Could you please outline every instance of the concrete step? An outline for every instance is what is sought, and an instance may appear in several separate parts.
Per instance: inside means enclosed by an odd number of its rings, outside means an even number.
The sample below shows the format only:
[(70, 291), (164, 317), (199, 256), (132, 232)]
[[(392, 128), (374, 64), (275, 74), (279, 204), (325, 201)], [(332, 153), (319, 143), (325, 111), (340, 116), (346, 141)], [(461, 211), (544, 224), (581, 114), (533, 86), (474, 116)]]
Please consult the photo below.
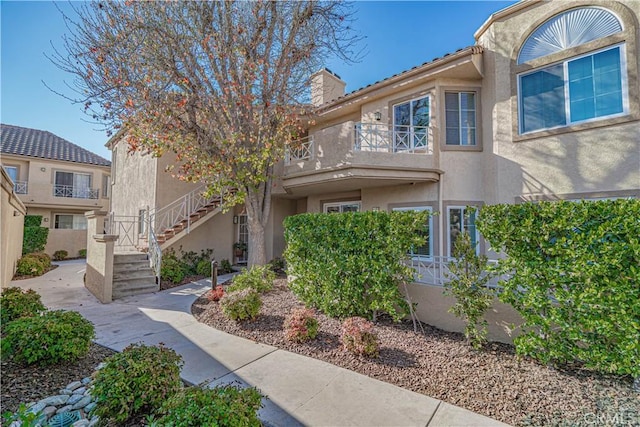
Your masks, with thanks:
[(143, 260), (147, 260), (147, 254), (143, 253), (131, 253), (129, 254), (115, 254), (114, 257), (114, 264), (129, 263)]
[(144, 260), (140, 261), (114, 264), (114, 273), (117, 272), (135, 271), (142, 270), (151, 268), (148, 260)]
[(156, 278), (154, 274), (132, 278), (127, 277), (113, 280), (113, 290), (119, 289), (123, 289), (142, 286), (143, 287), (151, 284), (155, 285)]
[(159, 285), (152, 283), (146, 283), (148, 284), (117, 288), (117, 290), (114, 286), (113, 293), (113, 299), (117, 299), (129, 296), (152, 293), (159, 291)]
[(113, 275), (113, 280), (116, 281), (134, 280), (135, 279), (142, 278), (155, 277), (154, 272), (149, 268), (148, 263), (145, 268), (134, 270), (126, 270), (122, 271), (118, 270), (118, 271), (114, 270)]

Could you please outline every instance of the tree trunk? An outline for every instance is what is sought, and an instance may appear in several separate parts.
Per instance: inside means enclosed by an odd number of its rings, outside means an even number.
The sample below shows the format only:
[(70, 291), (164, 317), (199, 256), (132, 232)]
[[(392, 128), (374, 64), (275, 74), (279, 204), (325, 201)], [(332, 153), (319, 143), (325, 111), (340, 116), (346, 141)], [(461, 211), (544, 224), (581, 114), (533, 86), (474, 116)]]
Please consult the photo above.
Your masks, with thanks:
[(247, 211), (247, 215), (249, 238), (248, 267), (255, 265), (263, 265), (267, 263), (265, 232), (265, 228), (269, 218), (271, 206), (272, 168), (271, 166), (267, 172), (268, 179), (257, 188), (247, 188), (247, 195), (245, 203)]

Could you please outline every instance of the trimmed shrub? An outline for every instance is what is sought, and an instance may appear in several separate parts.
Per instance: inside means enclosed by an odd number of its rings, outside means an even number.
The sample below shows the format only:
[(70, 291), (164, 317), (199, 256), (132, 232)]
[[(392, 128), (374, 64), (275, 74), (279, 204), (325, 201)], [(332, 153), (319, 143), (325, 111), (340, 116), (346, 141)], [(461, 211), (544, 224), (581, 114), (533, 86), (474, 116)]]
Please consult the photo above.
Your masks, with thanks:
[(164, 403), (167, 399), (179, 391), (182, 387), (180, 376), (180, 369), (182, 365), (182, 359), (176, 352), (163, 346), (148, 346), (141, 344), (132, 344), (119, 353), (107, 358), (103, 367), (94, 374), (94, 380), (90, 393), (95, 399), (97, 405), (93, 413), (104, 419), (108, 419), (116, 423), (123, 423), (132, 417), (140, 415), (149, 414)]
[(23, 251), (22, 251), (23, 255), (30, 253), (43, 251), (47, 242), (49, 230), (47, 227), (41, 227), (42, 216), (38, 216), (26, 215), (24, 221)]
[(284, 326), (285, 336), (287, 340), (297, 342), (302, 342), (316, 338), (318, 331), (318, 322), (312, 309), (304, 308), (294, 308), (289, 316), (285, 319)]
[(59, 250), (54, 252), (53, 257), (54, 260), (59, 261), (66, 259), (68, 256), (68, 252), (65, 250)]
[(81, 258), (86, 258), (87, 252), (87, 250), (85, 249), (80, 249), (78, 252), (78, 256)]
[(46, 365), (53, 364), (63, 361), (74, 361), (84, 356), (88, 353), (91, 341), (94, 337), (94, 326), (77, 312), (57, 310), (58, 311), (48, 311), (39, 316), (19, 318), (6, 325), (4, 337), (2, 341), (2, 355), (12, 356), (16, 362), (29, 364), (38, 363)]
[(223, 286), (219, 285), (212, 290), (208, 293), (208, 299), (215, 302), (220, 301), (224, 295), (225, 294)]
[(341, 338), (344, 348), (352, 353), (372, 357), (377, 357), (379, 350), (379, 346), (377, 336), (375, 332), (373, 323), (361, 317), (352, 317), (347, 319), (343, 322)]
[(335, 214), (303, 214), (287, 217), (284, 222), (287, 246), (285, 256), (291, 289), (307, 306), (316, 308), (330, 316), (343, 318), (353, 316), (369, 317), (375, 319), (378, 313), (386, 312), (397, 322), (409, 313), (409, 306), (399, 288), (400, 283), (413, 281), (415, 271), (404, 263), (411, 248), (424, 245), (429, 212), (398, 212), (366, 212)]
[(234, 427), (238, 426), (257, 427), (262, 425), (257, 414), (262, 405), (261, 401), (262, 397), (256, 388), (243, 389), (230, 385), (216, 387), (212, 389), (197, 387), (189, 387), (170, 397), (161, 407), (158, 411), (159, 417), (152, 420), (150, 426), (207, 426)]
[(206, 277), (210, 277), (212, 273), (211, 266), (211, 261), (204, 259), (199, 261), (196, 267), (196, 272), (198, 275), (202, 275)]
[(468, 233), (464, 232), (459, 235), (454, 244), (453, 253), (454, 259), (449, 264), (449, 272), (447, 276), (450, 280), (444, 283), (445, 294), (455, 298), (456, 302), (448, 311), (461, 319), (466, 323), (465, 334), (468, 343), (476, 349), (480, 349), (487, 342), (488, 322), (482, 318), (493, 302), (494, 292), (485, 286), (492, 277), (487, 271), (488, 267), (486, 255), (477, 256)]
[(233, 278), (233, 283), (228, 289), (229, 292), (246, 289), (252, 289), (259, 293), (264, 293), (270, 291), (273, 287), (273, 282), (276, 277), (274, 272), (270, 270), (268, 265), (258, 266), (256, 265), (244, 271)]
[(228, 292), (220, 301), (222, 311), (228, 318), (236, 321), (248, 319), (254, 319), (259, 313), (262, 303), (259, 293), (251, 288), (244, 289)]
[[(194, 251), (190, 251), (186, 252), (182, 251), (182, 247), (180, 247), (180, 262), (182, 263), (185, 274), (190, 275), (201, 275), (210, 276), (212, 273), (202, 273), (198, 271), (200, 264), (206, 262), (211, 263), (213, 253), (213, 249), (206, 249), (202, 250), (198, 253)], [(202, 267), (203, 269), (206, 267)]]
[(28, 257), (32, 257), (38, 259), (47, 269), (51, 267), (52, 263), (51, 264), (52, 259), (49, 255), (44, 252), (35, 252), (27, 255)]
[(227, 259), (222, 259), (219, 266), (218, 270), (219, 274), (228, 274), (233, 272), (232, 266), (229, 260)]
[(16, 287), (11, 287), (3, 290), (0, 296), (0, 324), (3, 328), (10, 322), (19, 318), (26, 317), (33, 317), (46, 310), (45, 306), (42, 304), (40, 295), (35, 291), (31, 289), (26, 290)]
[(160, 274), (162, 278), (176, 284), (180, 283), (185, 279), (186, 273), (183, 263), (180, 262), (173, 251), (169, 251), (165, 254), (163, 254)]
[(16, 270), (16, 275), (28, 276), (39, 276), (45, 273), (46, 267), (38, 258), (26, 255), (18, 260)]
[(514, 307), (524, 319), (523, 333), (514, 340), (517, 353), (537, 358), (542, 363), (577, 363), (599, 371), (640, 376), (640, 346), (637, 341), (640, 323), (640, 199), (618, 200), (572, 202), (566, 201), (487, 206), (482, 208), (478, 222), (479, 229), (495, 250), (504, 252), (506, 258), (499, 260), (499, 272), (509, 275), (509, 279), (501, 283), (500, 299)]

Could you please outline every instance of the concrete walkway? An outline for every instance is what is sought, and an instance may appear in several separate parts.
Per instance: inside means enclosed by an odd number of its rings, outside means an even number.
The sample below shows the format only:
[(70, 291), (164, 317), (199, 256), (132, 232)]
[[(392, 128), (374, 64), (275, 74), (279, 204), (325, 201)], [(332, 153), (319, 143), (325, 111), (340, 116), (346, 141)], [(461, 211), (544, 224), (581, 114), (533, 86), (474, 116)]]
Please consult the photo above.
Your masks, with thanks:
[(34, 289), (42, 296), (43, 304), (52, 309), (76, 310), (95, 325), (97, 343), (118, 351), (132, 343), (143, 342), (150, 345), (163, 343), (183, 356), (184, 364), (181, 377), (192, 384), (209, 383), (213, 385), (235, 382), (256, 387), (267, 397), (259, 415), (266, 425), (281, 426), (505, 426), (505, 424), (423, 395), (311, 358), (285, 351), (222, 332), (198, 322), (191, 314), (190, 307), (196, 299), (210, 288), (210, 281), (204, 280), (153, 294), (129, 297), (104, 306), (83, 287), (84, 260), (62, 262), (58, 268), (38, 278), (11, 282), (11, 286)]

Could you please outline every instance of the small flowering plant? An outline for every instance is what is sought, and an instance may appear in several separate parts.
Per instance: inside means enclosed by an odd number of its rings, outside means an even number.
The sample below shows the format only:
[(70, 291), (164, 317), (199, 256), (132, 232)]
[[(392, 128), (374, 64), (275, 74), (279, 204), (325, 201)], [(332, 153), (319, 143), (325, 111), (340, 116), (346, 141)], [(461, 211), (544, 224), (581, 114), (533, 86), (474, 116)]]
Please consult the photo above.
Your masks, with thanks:
[(312, 309), (304, 308), (294, 308), (289, 316), (285, 319), (284, 326), (285, 330), (284, 330), (286, 339), (295, 342), (304, 342), (315, 338), (318, 333), (318, 322), (315, 317), (315, 313)]
[(224, 295), (224, 290), (222, 286), (218, 285), (208, 293), (208, 299), (211, 301), (218, 302)]
[(373, 323), (361, 317), (350, 317), (343, 322), (341, 340), (345, 349), (357, 355), (363, 355), (371, 357), (377, 357), (379, 350), (378, 338)]

